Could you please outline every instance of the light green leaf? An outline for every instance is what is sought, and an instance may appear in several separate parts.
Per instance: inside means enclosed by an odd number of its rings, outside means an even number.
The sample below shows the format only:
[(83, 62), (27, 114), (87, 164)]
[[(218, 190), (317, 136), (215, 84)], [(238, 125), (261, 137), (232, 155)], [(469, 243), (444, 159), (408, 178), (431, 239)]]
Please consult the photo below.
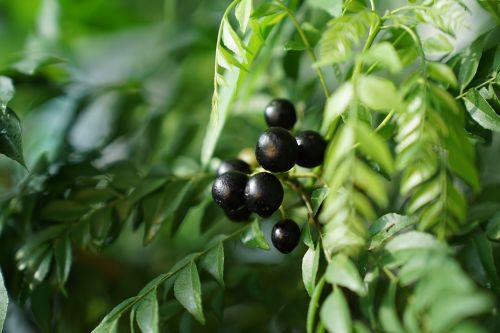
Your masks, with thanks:
[(344, 295), (341, 289), (335, 286), (333, 291), (327, 298), (321, 308), (320, 313), (320, 317), (322, 322), (330, 333), (348, 333), (352, 332), (352, 322), (348, 305)]
[(345, 287), (351, 290), (361, 296), (366, 295), (366, 288), (360, 275), (358, 270), (352, 261), (345, 254), (339, 253), (332, 258), (328, 266), (325, 277), (326, 277), (326, 281), (334, 285), (337, 285)]
[(319, 261), (320, 255), (320, 251), (321, 253), (319, 242), (315, 248), (309, 248), (306, 252), (303, 258), (302, 263), (302, 276), (304, 285), (307, 292), (311, 297), (315, 287)]
[(426, 51), (430, 53), (448, 53), (452, 51), (453, 51), (454, 47), (453, 46), (445, 35), (441, 34), (436, 35), (429, 38), (424, 41), (423, 46)]
[(474, 41), (471, 45), (464, 53), (461, 57), (459, 70), (458, 75), (458, 80), (460, 84), (460, 90), (463, 91), (463, 89), (467, 87), (474, 77), (477, 71), (480, 59), (481, 59), (483, 47), (487, 36), (490, 34), (486, 33), (481, 36)]
[(247, 230), (241, 235), (241, 239), (242, 243), (251, 248), (259, 248), (265, 250), (270, 250), (270, 247), (260, 227), (259, 221), (255, 220)]
[(20, 119), (17, 116), (13, 110), (7, 107), (0, 106), (0, 153), (12, 159), (25, 167), (26, 167), (23, 155), (22, 140), (22, 132)]
[(391, 43), (387, 42), (382, 42), (375, 45), (371, 48), (363, 55), (363, 59), (365, 63), (370, 64), (376, 64), (379, 66), (388, 70), (392, 73), (397, 73), (401, 71), (402, 67), (402, 63), (394, 47)]
[(222, 40), (225, 46), (230, 50), (243, 59), (244, 54), (244, 50), (242, 42), (239, 36), (233, 28), (227, 18), (224, 18), (222, 34)]
[(5, 107), (11, 99), (15, 93), (15, 89), (11, 79), (8, 77), (4, 76), (0, 76), (0, 108)]
[(214, 277), (221, 286), (224, 286), (224, 248), (223, 243), (219, 243), (205, 254), (201, 259), (200, 265), (204, 269)]
[(381, 217), (372, 224), (369, 228), (370, 237), (370, 241), (369, 250), (372, 250), (380, 246), (384, 242), (389, 239), (393, 236), (400, 231), (416, 224), (417, 220), (415, 217), (410, 216), (406, 216), (393, 213), (385, 215)]
[(312, 206), (313, 214), (316, 215), (321, 205), (325, 199), (328, 194), (328, 188), (326, 187), (321, 187), (323, 188), (318, 188), (314, 190), (311, 194), (311, 202)]
[(449, 85), (452, 87), (457, 87), (458, 84), (457, 79), (452, 69), (447, 65), (442, 63), (436, 62), (427, 62), (428, 75), (438, 81)]
[(374, 76), (362, 76), (359, 80), (356, 90), (361, 102), (370, 108), (376, 111), (388, 111), (399, 106), (399, 97), (395, 86), (393, 82), (385, 78)]
[(385, 248), (388, 252), (393, 254), (400, 251), (410, 250), (429, 249), (434, 249), (440, 251), (446, 252), (446, 247), (440, 242), (432, 235), (427, 233), (416, 231), (410, 231), (399, 235), (395, 237), (386, 244)]
[(244, 33), (246, 32), (250, 18), (252, 12), (253, 2), (252, 0), (241, 0), (238, 4), (235, 9), (235, 15), (239, 23), (241, 31)]
[(6, 316), (9, 300), (6, 289), (4, 283), (3, 276), (1, 270), (0, 271), (0, 333), (3, 329), (4, 323)]
[(310, 0), (306, 3), (311, 6), (314, 7), (327, 11), (331, 16), (336, 17), (341, 15), (342, 11), (342, 5), (343, 1), (335, 0)]
[(359, 148), (364, 154), (368, 156), (381, 166), (384, 170), (390, 174), (394, 172), (395, 167), (394, 165), (394, 161), (387, 144), (384, 140), (367, 125), (365, 123), (357, 122), (355, 128), (356, 138), (359, 144)]
[(384, 331), (388, 333), (404, 333), (405, 331), (402, 326), (397, 314), (396, 305), (396, 299), (397, 283), (391, 282), (387, 291), (383, 298), (382, 303), (379, 310), (379, 321)]
[(342, 114), (348, 107), (353, 99), (354, 91), (352, 83), (348, 81), (341, 86), (328, 98), (325, 109), (321, 130), (322, 134), (326, 134), (332, 122)]
[(466, 108), (472, 118), (480, 125), (484, 128), (488, 129), (493, 131), (500, 132), (500, 117), (490, 105), (479, 92), (475, 89), (470, 89), (465, 95), (464, 99)]
[(146, 295), (142, 300), (135, 305), (134, 308), (136, 320), (141, 332), (146, 333), (159, 333), (159, 315), (157, 295), (157, 291), (158, 290), (154, 289)]
[(174, 285), (174, 294), (177, 300), (194, 316), (196, 320), (203, 324), (205, 323), (205, 319), (202, 308), (201, 287), (199, 276), (195, 262), (191, 262), (183, 269), (178, 273)]

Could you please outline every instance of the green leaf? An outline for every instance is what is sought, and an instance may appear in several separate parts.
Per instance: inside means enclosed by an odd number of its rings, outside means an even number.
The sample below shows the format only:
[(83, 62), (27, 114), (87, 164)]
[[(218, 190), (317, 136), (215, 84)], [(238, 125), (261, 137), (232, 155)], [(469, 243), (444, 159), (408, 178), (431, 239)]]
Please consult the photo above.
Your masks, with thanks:
[(387, 111), (399, 107), (399, 99), (396, 88), (393, 82), (385, 78), (374, 76), (361, 76), (359, 80), (356, 90), (361, 102), (370, 108), (376, 111)]
[(25, 167), (26, 167), (25, 161), (23, 156), (22, 139), (22, 132), (20, 119), (17, 116), (13, 110), (7, 107), (0, 106), (0, 153), (12, 159)]
[(310, 297), (312, 295), (315, 287), (319, 261), (321, 249), (318, 242), (316, 248), (309, 248), (306, 252), (303, 258), (302, 263), (302, 277), (305, 288)]
[(480, 125), (484, 128), (488, 129), (493, 131), (500, 132), (500, 117), (490, 105), (479, 92), (475, 89), (471, 89), (466, 93), (464, 97), (465, 103), (466, 108), (472, 118)]
[(363, 59), (365, 63), (370, 64), (375, 64), (390, 71), (390, 72), (394, 74), (400, 72), (403, 66), (398, 54), (394, 47), (391, 43), (387, 42), (382, 42), (377, 44), (372, 47), (363, 55)]
[(176, 298), (196, 319), (198, 321), (203, 324), (205, 323), (205, 318), (203, 313), (201, 295), (201, 288), (199, 276), (195, 262), (191, 262), (183, 269), (178, 273), (174, 285), (174, 294)]
[(54, 244), (54, 253), (55, 261), (57, 269), (57, 276), (59, 285), (63, 286), (68, 278), (71, 269), (72, 261), (72, 250), (70, 238), (67, 234), (65, 237), (56, 240)]
[(225, 46), (230, 50), (243, 59), (244, 53), (244, 48), (241, 39), (231, 25), (227, 17), (223, 19), (222, 36), (222, 40)]
[(366, 295), (366, 288), (357, 268), (351, 260), (345, 255), (340, 253), (332, 257), (327, 269), (325, 277), (326, 281), (334, 285), (337, 285), (345, 287), (351, 290), (361, 296)]
[(200, 265), (204, 269), (214, 277), (221, 286), (224, 286), (224, 248), (223, 243), (219, 243), (205, 254), (201, 259)]
[(370, 237), (370, 241), (369, 250), (372, 250), (378, 247), (393, 236), (402, 230), (415, 225), (417, 221), (416, 217), (396, 214), (395, 213), (391, 213), (383, 216), (376, 220), (369, 228)]
[(130, 308), (136, 301), (137, 297), (132, 297), (125, 300), (119, 304), (108, 313), (99, 324), (91, 333), (115, 333), (117, 329), (118, 320), (122, 314)]
[(348, 81), (341, 86), (328, 98), (324, 112), (322, 125), (321, 130), (322, 134), (326, 134), (329, 128), (333, 121), (341, 115), (347, 109), (350, 104), (352, 100), (354, 95), (354, 91), (352, 83)]
[(241, 31), (244, 33), (246, 32), (251, 15), (252, 12), (253, 2), (252, 0), (241, 0), (238, 4), (235, 9), (235, 15), (239, 23)]
[(460, 66), (458, 74), (458, 80), (460, 84), (460, 90), (463, 91), (467, 87), (474, 77), (477, 71), (480, 59), (481, 59), (483, 47), (487, 36), (490, 34), (486, 33), (476, 39), (460, 58)]
[(327, 11), (331, 16), (336, 17), (341, 15), (342, 11), (342, 1), (336, 0), (310, 0), (306, 3), (311, 6), (314, 7)]
[(4, 283), (3, 276), (1, 270), (0, 271), (0, 333), (3, 329), (4, 323), (6, 316), (9, 300), (6, 289)]
[(500, 240), (500, 213), (496, 213), (491, 219), (488, 223), (486, 229), (486, 233), (488, 237), (489, 238), (495, 240)]
[(433, 236), (427, 233), (416, 231), (410, 231), (405, 233), (398, 235), (391, 240), (386, 244), (385, 248), (389, 253), (394, 254), (400, 251), (413, 250), (429, 249), (433, 249), (438, 251), (447, 252), (446, 247)]
[(159, 333), (159, 317), (158, 308), (157, 291), (158, 290), (154, 289), (146, 295), (143, 299), (134, 306), (134, 310), (137, 323), (142, 333)]
[(5, 107), (12, 98), (15, 92), (15, 89), (11, 79), (9, 77), (3, 76), (0, 75), (0, 108)]
[(429, 38), (424, 41), (423, 46), (426, 51), (430, 53), (448, 53), (452, 51), (453, 51), (454, 47), (446, 36), (442, 34), (438, 34)]
[(490, 279), (496, 287), (500, 287), (500, 279), (498, 275), (494, 260), (492, 247), (490, 242), (484, 233), (480, 233), (475, 235), (474, 235), (472, 240), (477, 253), (486, 273), (487, 273)]
[(53, 221), (64, 222), (68, 222), (76, 220), (81, 217), (91, 209), (87, 206), (74, 201), (68, 200), (55, 200), (50, 202), (45, 206), (44, 206), (40, 213), (41, 217), (47, 220)]
[(357, 141), (358, 141), (360, 150), (366, 155), (368, 156), (381, 166), (384, 170), (390, 174), (394, 173), (394, 161), (386, 142), (365, 123), (357, 122), (354, 127)]
[(251, 248), (257, 248), (265, 250), (270, 250), (270, 247), (260, 227), (260, 224), (258, 220), (256, 220), (251, 224), (250, 228), (247, 228), (243, 234), (242, 232), (241, 239), (242, 243)]
[(348, 305), (344, 295), (341, 289), (335, 286), (333, 291), (327, 298), (321, 308), (320, 313), (320, 317), (322, 322), (330, 333), (348, 333), (352, 332), (352, 322)]
[(326, 187), (321, 187), (323, 188), (318, 188), (314, 190), (311, 194), (311, 201), (313, 214), (316, 215), (321, 205), (325, 199), (328, 194), (328, 188)]
[(396, 299), (397, 283), (391, 282), (387, 291), (382, 300), (379, 310), (379, 321), (384, 331), (390, 333), (404, 333), (405, 331), (402, 326), (397, 314), (396, 305)]
[(427, 62), (428, 75), (438, 81), (449, 85), (452, 87), (457, 87), (458, 84), (457, 79), (452, 69), (447, 65), (442, 63), (434, 62)]

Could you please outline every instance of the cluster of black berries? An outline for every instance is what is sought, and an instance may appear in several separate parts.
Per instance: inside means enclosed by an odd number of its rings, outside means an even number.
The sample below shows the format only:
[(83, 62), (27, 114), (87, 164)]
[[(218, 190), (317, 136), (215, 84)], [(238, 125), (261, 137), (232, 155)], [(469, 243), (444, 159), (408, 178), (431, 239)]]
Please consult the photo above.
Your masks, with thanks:
[[(265, 108), (265, 120), (269, 127), (258, 139), (255, 150), (255, 155), (258, 162), (265, 170), (276, 173), (285, 172), (289, 170), (296, 164), (300, 166), (310, 168), (318, 166), (322, 163), (326, 146), (326, 142), (319, 133), (312, 131), (306, 131), (300, 132), (294, 137), (289, 131), (294, 125), (297, 119), (294, 105), (290, 101), (283, 99), (275, 99)], [(259, 172), (252, 174), (251, 167), (244, 161), (238, 159), (224, 160), (217, 170), (217, 175), (212, 187), (212, 195), (215, 201), (224, 211), (228, 218), (234, 221), (245, 221), (249, 219), (252, 212), (262, 217), (269, 217), (279, 208), (283, 200), (284, 192), (280, 180), (270, 172)], [(297, 245), (300, 238), (300, 228), (292, 219), (283, 219), (274, 226), (272, 232), (272, 243), (281, 253), (290, 253)]]

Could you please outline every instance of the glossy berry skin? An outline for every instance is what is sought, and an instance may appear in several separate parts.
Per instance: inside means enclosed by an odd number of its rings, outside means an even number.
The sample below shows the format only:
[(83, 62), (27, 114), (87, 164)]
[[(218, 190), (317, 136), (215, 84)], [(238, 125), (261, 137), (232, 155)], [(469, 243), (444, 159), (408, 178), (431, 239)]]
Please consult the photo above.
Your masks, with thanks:
[(283, 99), (274, 99), (267, 105), (264, 112), (265, 116), (266, 123), (271, 127), (281, 127), (287, 129), (291, 129), (294, 125), (297, 119), (296, 115), (296, 111), (294, 105), (289, 100)]
[(224, 210), (225, 215), (232, 221), (237, 222), (244, 222), (249, 220), (252, 212), (245, 206), (242, 207), (235, 210)]
[(300, 239), (301, 231), (299, 227), (293, 220), (289, 219), (285, 219), (275, 224), (272, 230), (271, 238), (273, 245), (276, 249), (282, 253), (286, 254), (291, 252), (298, 244)]
[(300, 166), (310, 168), (318, 166), (323, 162), (325, 152), (327, 143), (320, 134), (314, 131), (307, 130), (302, 132), (298, 133), (296, 137), (296, 141), (298, 146), (298, 154), (296, 163)]
[(280, 181), (272, 174), (265, 172), (261, 172), (250, 177), (246, 185), (244, 193), (245, 203), (246, 207), (257, 214), (262, 217), (269, 217), (277, 210), (283, 201), (284, 192)]
[(244, 197), (244, 191), (249, 177), (243, 173), (235, 171), (229, 171), (216, 177), (212, 186), (212, 196), (216, 204), (226, 210), (234, 210), (240, 208), (245, 204)]
[(256, 158), (260, 165), (265, 169), (272, 172), (285, 172), (291, 169), (295, 165), (298, 153), (298, 147), (295, 138), (285, 129), (277, 127), (271, 127), (258, 138), (255, 152)]
[(251, 173), (251, 169), (249, 165), (245, 162), (239, 159), (230, 159), (222, 161), (217, 170), (216, 175), (220, 175), (225, 173), (229, 171), (238, 171), (246, 174), (250, 174)]

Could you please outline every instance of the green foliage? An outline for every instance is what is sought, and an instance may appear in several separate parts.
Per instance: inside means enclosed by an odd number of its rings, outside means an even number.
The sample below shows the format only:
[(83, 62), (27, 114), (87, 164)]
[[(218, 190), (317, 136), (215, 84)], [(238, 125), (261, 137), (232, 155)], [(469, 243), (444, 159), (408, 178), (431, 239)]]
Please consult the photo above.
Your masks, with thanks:
[[(40, 332), (286, 332), (290, 331), (325, 332), (495, 332), (498, 326), (500, 210), (498, 141), (500, 125), (500, 49), (497, 42), (499, 13), (496, 2), (477, 0), (489, 13), (481, 13), (459, 0), (423, 0), (404, 3), (354, 0), (260, 1), (151, 1), (146, 7), (141, 1), (91, 0), (77, 5), (67, 0), (2, 2), (0, 9), (7, 19), (2, 36), (0, 91), (0, 152), (27, 169), (0, 159), (0, 265), (0, 328), (4, 322), (8, 302), (18, 305), (19, 320), (33, 322)], [(269, 99), (285, 96), (294, 102), (299, 118), (294, 130), (317, 129), (329, 140), (323, 165), (308, 171), (298, 167), (278, 175), (285, 189), (285, 200), (276, 215), (242, 224), (231, 223), (210, 198), (211, 182), (220, 159), (233, 158), (250, 146), (265, 128), (262, 112)], [(295, 219), (302, 228), (302, 244), (285, 257), (272, 248), (269, 235), (273, 224), (283, 217)], [(457, 43), (473, 20), (486, 22), (466, 46)]]

